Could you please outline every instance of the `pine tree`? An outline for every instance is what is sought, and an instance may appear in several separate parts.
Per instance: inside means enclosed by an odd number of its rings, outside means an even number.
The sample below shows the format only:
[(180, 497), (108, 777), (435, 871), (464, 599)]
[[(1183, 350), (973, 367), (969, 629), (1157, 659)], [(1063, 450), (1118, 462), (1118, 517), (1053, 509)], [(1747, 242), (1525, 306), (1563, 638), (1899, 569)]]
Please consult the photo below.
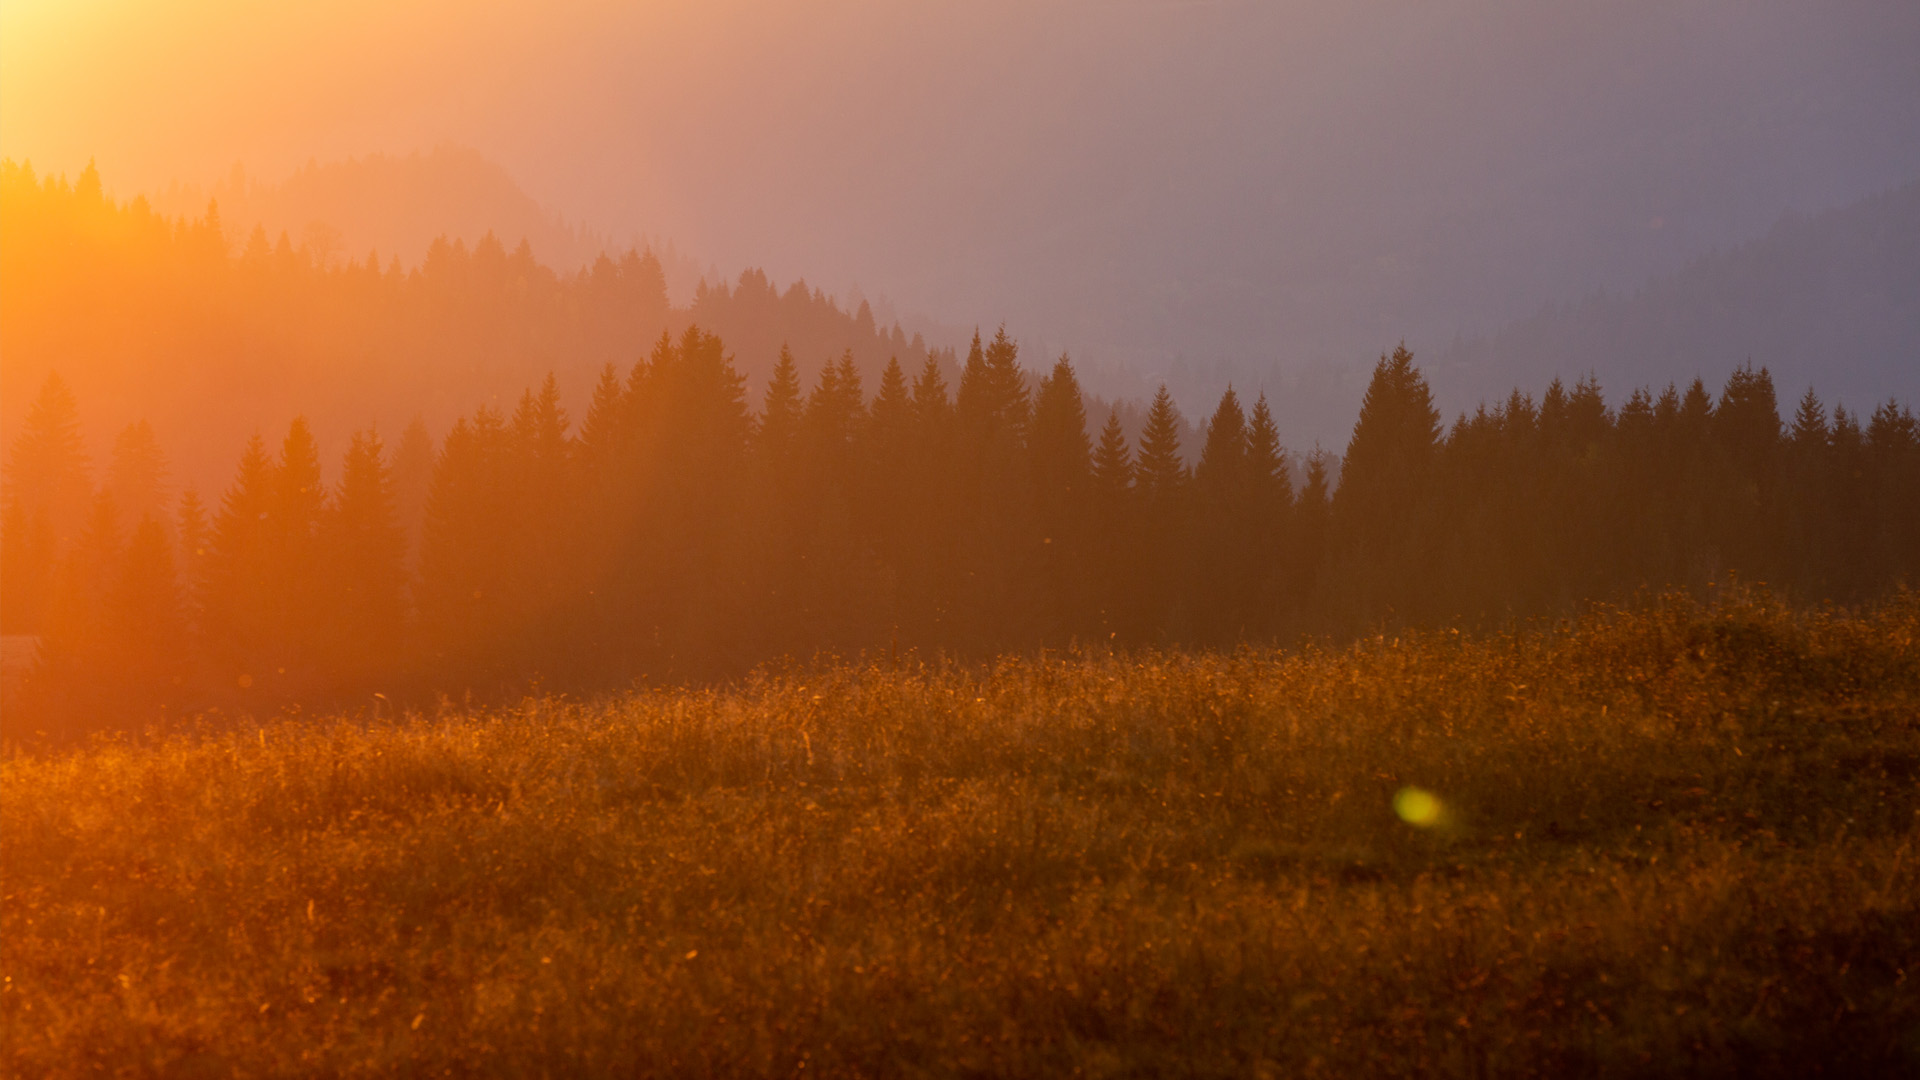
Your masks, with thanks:
[(763, 400), (763, 406), (756, 433), (759, 453), (766, 468), (782, 473), (790, 469), (797, 444), (803, 407), (797, 364), (788, 346), (783, 343)]
[(1262, 509), (1259, 515), (1262, 519), (1276, 521), (1291, 509), (1293, 501), (1292, 481), (1285, 453), (1280, 444), (1277, 429), (1265, 396), (1261, 394), (1257, 399), (1251, 418), (1247, 440), (1247, 470), (1256, 502)]
[(1140, 440), (1134, 472), (1136, 486), (1150, 503), (1167, 504), (1181, 495), (1187, 480), (1187, 470), (1180, 457), (1180, 419), (1166, 386), (1162, 384), (1154, 397)]
[(1756, 371), (1749, 365), (1733, 371), (1712, 414), (1713, 437), (1739, 469), (1750, 478), (1757, 478), (1771, 467), (1782, 437), (1776, 394), (1769, 372), (1764, 367)]
[(1097, 594), (1097, 582), (1087, 561), (1091, 542), (1091, 453), (1082, 394), (1070, 360), (1064, 353), (1041, 383), (1034, 403), (1028, 449), (1032, 475), (1033, 528), (1039, 535), (1028, 538), (1039, 545), (1038, 583), (1044, 594), (1036, 599), (1039, 608), (1036, 632), (1045, 640), (1061, 640), (1078, 630), (1093, 631), (1097, 625), (1085, 619), (1084, 611)]
[(1094, 487), (1103, 501), (1111, 505), (1119, 505), (1130, 492), (1134, 481), (1134, 470), (1127, 438), (1116, 407), (1110, 411), (1094, 455), (1092, 472)]
[(1194, 606), (1191, 568), (1198, 557), (1192, 539), (1187, 499), (1189, 476), (1180, 456), (1180, 419), (1164, 384), (1156, 393), (1141, 435), (1134, 468), (1139, 547), (1134, 565), (1139, 606), (1133, 618), (1135, 632), (1160, 640), (1184, 638), (1194, 632), (1194, 615), (1207, 615), (1206, 597)]
[(1787, 460), (1783, 498), (1786, 535), (1783, 539), (1795, 581), (1811, 594), (1832, 596), (1829, 531), (1834, 525), (1832, 512), (1826, 504), (1832, 494), (1825, 484), (1830, 452), (1830, 433), (1826, 409), (1811, 386), (1798, 403), (1785, 446)]
[(880, 386), (870, 409), (870, 421), (877, 451), (890, 457), (906, 453), (908, 437), (914, 422), (914, 409), (912, 395), (896, 355), (890, 358), (882, 373)]
[(0, 495), (0, 514), (6, 521), (4, 544), (0, 544), (0, 623), (8, 633), (29, 633), (39, 630), (54, 585), (60, 554), (84, 525), (92, 493), (88, 460), (80, 433), (77, 406), (64, 380), (51, 373), (25, 416), (21, 433), (10, 446), (4, 471), (4, 493)]
[(559, 629), (553, 622), (576, 567), (563, 548), (571, 482), (567, 415), (560, 404), (555, 375), (548, 373), (538, 392), (524, 391), (510, 425), (510, 501), (518, 511), (512, 524), (506, 527), (513, 550), (507, 561), (512, 570), (507, 599), (516, 620), (533, 635), (524, 648), (530, 656), (552, 648)]
[(1290, 471), (1266, 397), (1262, 393), (1257, 399), (1248, 425), (1243, 510), (1250, 533), (1246, 586), (1249, 597), (1259, 605), (1254, 621), (1257, 628), (1278, 629), (1281, 610), (1298, 606), (1304, 581), (1292, 522), (1294, 502)]
[(824, 365), (817, 383), (807, 400), (802, 423), (806, 431), (812, 478), (816, 488), (830, 485), (843, 490), (852, 476), (851, 451), (865, 421), (864, 392), (850, 349), (838, 361)]
[(1024, 443), (1030, 419), (1030, 404), (1024, 375), (1018, 365), (1018, 349), (1001, 325), (985, 352), (990, 407), (996, 418), (996, 427), (1007, 432), (1014, 444)]
[(64, 545), (81, 530), (89, 512), (93, 494), (89, 473), (89, 461), (80, 432), (77, 406), (69, 388), (58, 374), (50, 374), (26, 415), (21, 432), (10, 447), (5, 472), (8, 499), (19, 501), (29, 518), (45, 513), (57, 544)]
[(952, 407), (945, 378), (936, 357), (930, 354), (925, 361), (920, 374), (916, 377), (912, 390), (915, 427), (925, 432), (942, 431), (950, 419)]
[(577, 438), (578, 453), (584, 468), (592, 473), (607, 466), (616, 453), (616, 446), (625, 436), (625, 413), (628, 404), (625, 387), (614, 364), (608, 363), (603, 367)]
[(1193, 624), (1201, 639), (1223, 645), (1251, 634), (1266, 582), (1263, 576), (1268, 564), (1257, 550), (1252, 487), (1248, 473), (1248, 430), (1238, 396), (1229, 385), (1206, 427), (1200, 460), (1194, 471), (1195, 507), (1187, 545), (1193, 549), (1193, 589), (1198, 602)]
[(527, 463), (532, 472), (530, 481), (550, 493), (563, 490), (569, 452), (567, 415), (560, 403), (556, 377), (550, 371), (537, 394), (530, 390), (524, 392), (511, 423), (512, 435), (518, 456)]
[(321, 528), (327, 500), (317, 444), (304, 418), (296, 418), (290, 425), (275, 466), (265, 526), (266, 593), (272, 605), (265, 613), (270, 630), (262, 643), (270, 649), (255, 680), (270, 675), (276, 693), (295, 693), (314, 677), (321, 629), (315, 616), (324, 605), (328, 587), (321, 573)]
[(392, 472), (396, 514), (406, 545), (406, 565), (410, 570), (417, 564), (420, 545), (420, 536), (434, 461), (434, 444), (422, 417), (416, 415), (403, 431), (392, 457)]
[(1797, 456), (1809, 458), (1825, 452), (1828, 444), (1829, 433), (1826, 410), (1811, 385), (1799, 401), (1788, 437), (1788, 441)]
[(1069, 358), (1063, 354), (1040, 385), (1033, 412), (1033, 430), (1029, 450), (1034, 465), (1035, 495), (1041, 507), (1070, 513), (1075, 502), (1085, 497), (1090, 481), (1092, 447), (1088, 436), (1082, 394)]
[(1302, 572), (1296, 582), (1296, 598), (1305, 603), (1319, 599), (1323, 577), (1330, 555), (1328, 547), (1332, 516), (1332, 499), (1330, 493), (1330, 473), (1327, 454), (1317, 447), (1308, 457), (1305, 476), (1296, 506), (1295, 523), (1297, 542), (1295, 559)]
[(1711, 484), (1714, 540), (1727, 567), (1752, 580), (1777, 580), (1783, 558), (1778, 545), (1785, 524), (1779, 497), (1783, 432), (1773, 382), (1765, 367), (1755, 371), (1749, 364), (1731, 373), (1710, 422), (1710, 438), (1714, 453)]
[(883, 368), (879, 389), (870, 408), (865, 443), (858, 455), (863, 464), (863, 485), (857, 517), (865, 533), (879, 537), (896, 564), (909, 522), (905, 507), (911, 496), (915, 473), (913, 458), (915, 452), (914, 403), (903, 370), (895, 356)]
[(1391, 611), (1418, 617), (1430, 598), (1435, 464), (1440, 445), (1440, 419), (1425, 379), (1414, 365), (1412, 354), (1402, 345), (1376, 365), (1342, 464), (1340, 482), (1333, 509), (1337, 543), (1346, 562), (1338, 587), (1353, 606), (1352, 615), (1369, 620)]
[(1030, 406), (1024, 378), (1017, 365), (1017, 349), (1002, 326), (997, 332), (992, 342), (984, 348), (977, 330), (971, 344), (956, 401), (957, 420), (971, 443), (979, 450), (994, 446), (1010, 450), (1023, 444), (1029, 419)]
[(261, 673), (264, 647), (270, 641), (277, 612), (269, 580), (269, 518), (275, 499), (276, 470), (259, 435), (251, 437), (241, 458), (234, 483), (226, 493), (214, 521), (206, 561), (201, 631), (212, 649), (225, 677), (250, 688)]
[(1920, 426), (1911, 410), (1890, 399), (1875, 409), (1866, 428), (1867, 479), (1875, 543), (1871, 551), (1872, 565), (1880, 581), (1910, 581), (1920, 576)]
[(370, 429), (354, 434), (344, 457), (341, 480), (324, 525), (329, 624), (326, 646), (330, 674), (336, 682), (354, 683), (366, 679), (395, 661), (401, 641), (405, 579), (405, 537), (397, 522), (393, 478), (377, 433)]
[(1195, 483), (1206, 498), (1226, 505), (1238, 500), (1245, 481), (1248, 458), (1248, 434), (1245, 416), (1236, 393), (1229, 384), (1207, 426), (1200, 459), (1194, 473)]
[(1390, 357), (1383, 355), (1375, 369), (1342, 464), (1340, 487), (1342, 499), (1381, 501), (1383, 496), (1397, 495), (1424, 478), (1439, 447), (1440, 427), (1438, 412), (1423, 376), (1413, 365), (1413, 356), (1402, 344)]

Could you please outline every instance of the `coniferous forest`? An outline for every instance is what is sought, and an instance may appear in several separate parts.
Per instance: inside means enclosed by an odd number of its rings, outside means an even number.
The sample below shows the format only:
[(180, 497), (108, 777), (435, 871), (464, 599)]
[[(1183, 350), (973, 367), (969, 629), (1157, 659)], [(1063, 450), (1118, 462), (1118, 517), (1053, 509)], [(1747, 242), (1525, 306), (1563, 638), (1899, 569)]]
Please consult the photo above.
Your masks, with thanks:
[(330, 474), (304, 421), (246, 445), (225, 492), (163, 506), (150, 495), (163, 459), (148, 429), (123, 432), (102, 485), (90, 486), (74, 397), (56, 376), (45, 385), (8, 457), (4, 594), (8, 632), (41, 635), (40, 666), (21, 699), (41, 722), (344, 702), (709, 680), (819, 653), (977, 657), (1071, 646), (1236, 645), (1424, 625), (1483, 625), (1571, 613), (1586, 601), (1739, 579), (1809, 602), (1877, 600), (1920, 570), (1920, 436), (1910, 409), (1889, 401), (1863, 417), (1804, 393), (1785, 419), (1767, 371), (1737, 368), (1716, 394), (1698, 380), (1609, 402), (1592, 379), (1511, 397), (1444, 424), (1412, 355), (1403, 346), (1378, 361), (1338, 468), (1316, 454), (1296, 476), (1265, 403), (1228, 391), (1206, 417), (1198, 450), (1180, 446), (1180, 416), (1163, 390), (1134, 441), (1113, 415), (1091, 417), (1067, 357), (1034, 372), (1004, 332), (973, 342), (954, 387), (931, 358), (916, 372), (890, 362), (873, 388), (845, 356), (807, 371), (785, 351), (761, 401), (749, 402), (722, 340), (693, 326), (624, 370), (610, 364), (577, 419), (549, 377), (506, 412), (483, 407), (456, 422), (431, 453), (417, 524), (402, 515), (395, 470), (429, 460), (419, 431), (391, 450), (375, 430), (359, 432)]
[[(963, 358), (852, 317), (800, 286), (783, 298), (757, 273), (670, 310), (656, 260), (635, 254), (563, 279), (500, 247), (436, 248), (419, 270), (329, 265), (258, 233), (233, 257), (216, 218), (173, 221), (104, 197), (91, 168), (73, 185), (7, 163), (0, 178), (11, 234), (5, 265), (10, 353), (56, 359), (7, 447), (0, 553), (0, 630), (39, 637), (37, 666), (8, 707), (12, 731), (135, 725), (165, 716), (515, 693), (537, 686), (573, 692), (732, 677), (766, 664), (829, 655), (982, 657), (1048, 648), (1281, 643), (1420, 625), (1486, 626), (1571, 613), (1586, 602), (1743, 579), (1802, 602), (1873, 602), (1920, 571), (1920, 435), (1910, 408), (1892, 399), (1860, 412), (1775, 387), (1766, 370), (1740, 366), (1715, 390), (1698, 378), (1607, 397), (1593, 377), (1523, 390), (1448, 421), (1405, 345), (1378, 359), (1343, 454), (1299, 454), (1262, 396), (1228, 391), (1190, 423), (1163, 389), (1146, 408), (1085, 396), (1069, 359), (1025, 356), (1004, 331), (975, 336)], [(465, 355), (486, 356), (483, 391), (535, 355), (571, 370), (607, 355), (587, 400), (564, 400), (556, 375), (460, 416), (436, 437), (418, 418), (398, 434), (363, 425), (333, 462), (305, 415), (247, 440), (221, 490), (170, 489), (168, 453), (147, 420), (126, 426), (96, 473), (82, 434), (86, 400), (59, 373), (62, 340), (98, 389), (100, 350), (120, 351), (205, 386), (247, 383), (250, 330), (223, 344), (206, 326), (243, 326), (266, 313), (340, 356), (289, 360), (323, 396), (407, 391), (420, 378), (456, 381)], [(752, 383), (714, 324), (778, 360)], [(399, 340), (420, 354), (419, 373), (367, 350)], [(223, 398), (211, 390), (195, 415), (216, 416)], [(131, 347), (152, 327), (158, 353)], [(173, 356), (199, 342), (211, 360)]]

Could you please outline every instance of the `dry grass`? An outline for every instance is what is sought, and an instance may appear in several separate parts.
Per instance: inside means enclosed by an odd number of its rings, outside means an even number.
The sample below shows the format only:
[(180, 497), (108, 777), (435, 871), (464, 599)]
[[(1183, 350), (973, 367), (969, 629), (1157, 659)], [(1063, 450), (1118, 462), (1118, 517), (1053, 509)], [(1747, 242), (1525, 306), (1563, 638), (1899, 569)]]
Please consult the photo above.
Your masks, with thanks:
[[(383, 723), (311, 723), (50, 756), (13, 754), (0, 767), (3, 1062), (9, 1075), (793, 1075), (1916, 1074), (1920, 1060), (1920, 603), (1908, 595), (1868, 615), (1792, 613), (1750, 595), (1704, 609), (1679, 600), (1513, 636), (1420, 635), (1333, 651), (1046, 657), (980, 669), (842, 666), (765, 676), (725, 691), (648, 693), (592, 704), (533, 699), (508, 710)], [(1446, 812), (1427, 829), (1398, 819), (1392, 797), (1410, 784), (1439, 794)]]

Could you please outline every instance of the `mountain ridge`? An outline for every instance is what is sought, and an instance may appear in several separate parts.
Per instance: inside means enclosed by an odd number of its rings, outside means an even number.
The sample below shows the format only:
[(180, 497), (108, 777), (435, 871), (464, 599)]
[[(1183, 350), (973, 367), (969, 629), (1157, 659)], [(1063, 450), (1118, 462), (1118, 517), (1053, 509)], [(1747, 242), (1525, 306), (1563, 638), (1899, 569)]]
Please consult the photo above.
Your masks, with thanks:
[(1631, 293), (1600, 292), (1546, 309), (1487, 334), (1455, 339), (1428, 368), (1447, 405), (1459, 410), (1472, 407), (1462, 394), (1497, 395), (1516, 384), (1529, 388), (1593, 373), (1617, 402), (1634, 386), (1658, 386), (1699, 375), (1713, 385), (1728, 370), (1746, 363), (1770, 369), (1785, 397), (1816, 385), (1826, 400), (1866, 408), (1891, 396), (1910, 401), (1920, 394), (1920, 177), (1893, 188), (1817, 214), (1785, 213), (1767, 233), (1741, 244), (1704, 254), (1673, 273), (1653, 277)]

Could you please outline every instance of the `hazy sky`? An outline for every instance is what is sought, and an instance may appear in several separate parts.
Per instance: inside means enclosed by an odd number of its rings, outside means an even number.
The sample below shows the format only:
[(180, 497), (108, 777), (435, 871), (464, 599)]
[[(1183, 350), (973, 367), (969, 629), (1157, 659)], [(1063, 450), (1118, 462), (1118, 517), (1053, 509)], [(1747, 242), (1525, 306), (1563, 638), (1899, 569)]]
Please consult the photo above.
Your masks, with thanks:
[(0, 4), (0, 153), (71, 171), (93, 156), (118, 194), (222, 175), (235, 160), (270, 178), (309, 160), (462, 142), (501, 163), (550, 208), (605, 231), (659, 234), (729, 271), (748, 265), (842, 289), (855, 285), (953, 325), (1003, 321), (1029, 344), (1164, 377), (1195, 396), (1329, 363), (1359, 365), (1403, 336), (1420, 352), (1602, 286), (1630, 287), (1693, 256), (1761, 234), (1784, 210), (1832, 207), (1920, 175), (1920, 9), (1910, 1), (1272, 3), (1049, 0), (595, 3), (288, 3), (7, 0)]

